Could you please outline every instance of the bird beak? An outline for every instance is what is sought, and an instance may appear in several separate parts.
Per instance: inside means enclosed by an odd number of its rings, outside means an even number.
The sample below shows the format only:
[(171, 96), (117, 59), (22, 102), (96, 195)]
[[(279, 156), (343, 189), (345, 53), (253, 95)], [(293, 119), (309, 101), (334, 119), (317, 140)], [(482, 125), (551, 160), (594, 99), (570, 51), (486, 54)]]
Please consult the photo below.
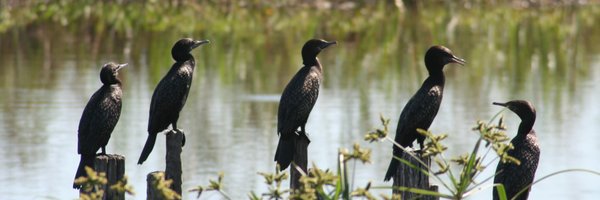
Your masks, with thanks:
[(123, 64), (118, 64), (117, 67), (116, 71), (117, 69), (117, 71), (123, 68), (124, 66), (125, 68), (128, 64), (129, 63), (125, 63)]
[(507, 107), (507, 104), (505, 103), (493, 102), (493, 105), (504, 106), (502, 107)]
[(321, 46), (321, 49), (324, 49), (332, 45), (337, 44), (337, 42), (335, 41), (331, 41), (333, 42), (327, 42)]
[(453, 55), (452, 56), (449, 60), (450, 63), (455, 63), (459, 64), (463, 66), (467, 63), (466, 62), (465, 60), (460, 58)]
[(192, 46), (192, 50), (193, 49), (203, 44), (206, 44), (211, 42), (208, 40), (199, 40), (201, 41), (196, 40)]

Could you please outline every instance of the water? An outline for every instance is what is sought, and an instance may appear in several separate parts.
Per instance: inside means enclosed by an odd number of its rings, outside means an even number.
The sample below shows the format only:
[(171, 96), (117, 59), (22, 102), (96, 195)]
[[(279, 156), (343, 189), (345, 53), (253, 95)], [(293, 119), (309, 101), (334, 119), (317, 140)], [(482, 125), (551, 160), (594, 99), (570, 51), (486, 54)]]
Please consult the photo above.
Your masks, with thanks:
[[(450, 11), (436, 7), (417, 13), (401, 13), (394, 9), (373, 7), (355, 12), (344, 11), (318, 12), (314, 17), (301, 9), (302, 17), (287, 16), (278, 10), (266, 17), (250, 12), (233, 16), (232, 23), (249, 16), (260, 16), (248, 20), (256, 26), (216, 26), (217, 22), (209, 21), (207, 26), (216, 29), (181, 30), (177, 33), (168, 32), (136, 31), (132, 34), (122, 32), (117, 28), (102, 36), (65, 29), (55, 23), (10, 29), (0, 35), (0, 95), (0, 148), (4, 149), (0, 164), (6, 171), (0, 174), (0, 193), (11, 199), (75, 199), (78, 192), (70, 188), (79, 159), (76, 153), (78, 122), (84, 107), (92, 93), (100, 87), (99, 68), (108, 61), (131, 63), (121, 73), (124, 94), (122, 115), (107, 147), (107, 152), (126, 155), (126, 172), (137, 193), (134, 199), (145, 199), (146, 173), (164, 169), (164, 137), (160, 136), (150, 157), (141, 167), (135, 164), (145, 141), (149, 105), (152, 91), (171, 63), (169, 52), (172, 43), (183, 35), (201, 39), (211, 39), (212, 43), (193, 50), (198, 62), (191, 92), (178, 124), (188, 135), (183, 151), (184, 191), (206, 183), (224, 171), (224, 190), (235, 199), (244, 199), (251, 190), (259, 194), (268, 190), (257, 172), (274, 172), (273, 156), (277, 145), (276, 119), (279, 96), (285, 85), (301, 65), (300, 47), (310, 36), (338, 40), (338, 45), (324, 51), (319, 56), (325, 68), (325, 80), (320, 96), (306, 127), (310, 135), (309, 160), (322, 168), (335, 169), (338, 147), (349, 148), (356, 142), (373, 150), (372, 164), (356, 164), (354, 187), (363, 186), (370, 180), (376, 185), (390, 185), (382, 180), (391, 155), (391, 145), (387, 143), (366, 143), (361, 140), (366, 132), (379, 126), (379, 114), (391, 118), (391, 130), (395, 131), (399, 112), (427, 76), (422, 61), (425, 50), (432, 44), (444, 44), (469, 63), (463, 67), (452, 65), (446, 67), (447, 82), (442, 106), (430, 130), (436, 133), (448, 133), (446, 157), (451, 157), (470, 151), (477, 137), (470, 129), (478, 119), (486, 120), (503, 109), (490, 104), (494, 101), (526, 99), (534, 103), (539, 114), (535, 125), (542, 152), (536, 179), (559, 170), (574, 168), (582, 168), (600, 171), (600, 163), (596, 155), (600, 150), (600, 112), (599, 103), (600, 51), (595, 45), (600, 41), (600, 28), (593, 22), (599, 20), (598, 8), (591, 6), (582, 8), (557, 8), (536, 10), (526, 14), (510, 8), (491, 9), (486, 12), (475, 10)], [(531, 199), (593, 199), (600, 194), (600, 176), (578, 173), (568, 173), (552, 177), (535, 185), (530, 195)], [(520, 119), (512, 113), (505, 110), (509, 136), (514, 136)], [(491, 189), (486, 188), (471, 199), (490, 199)], [(478, 180), (491, 176), (495, 167), (495, 161)], [(220, 199), (219, 194), (205, 193), (202, 199)], [(341, 23), (314, 24), (329, 18), (337, 19)], [(308, 34), (298, 34), (302, 27), (312, 27)], [(185, 191), (184, 198), (193, 199), (196, 195)], [(279, 22), (271, 32), (266, 31), (273, 22)], [(441, 10), (439, 16), (425, 14)], [(372, 12), (369, 19), (360, 12)], [(376, 193), (390, 193), (385, 190), (372, 190)]]

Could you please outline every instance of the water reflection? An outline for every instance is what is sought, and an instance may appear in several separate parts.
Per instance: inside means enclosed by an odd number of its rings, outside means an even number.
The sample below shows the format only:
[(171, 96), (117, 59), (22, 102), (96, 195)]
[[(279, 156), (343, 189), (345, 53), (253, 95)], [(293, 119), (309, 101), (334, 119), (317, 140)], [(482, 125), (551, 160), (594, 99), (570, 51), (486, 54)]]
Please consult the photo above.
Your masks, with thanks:
[[(225, 189), (236, 199), (243, 199), (251, 189), (259, 193), (266, 190), (256, 171), (270, 172), (274, 168), (272, 160), (278, 140), (275, 133), (277, 101), (284, 86), (301, 65), (300, 47), (308, 37), (320, 37), (337, 40), (340, 44), (319, 56), (325, 67), (325, 80), (321, 95), (307, 126), (311, 139), (309, 159), (324, 168), (334, 168), (338, 147), (350, 148), (354, 141), (373, 149), (373, 165), (357, 164), (355, 185), (363, 185), (371, 179), (378, 185), (389, 184), (381, 182), (391, 154), (389, 144), (365, 144), (362, 135), (378, 125), (379, 114), (390, 117), (393, 131), (402, 108), (427, 75), (423, 62), (424, 51), (432, 44), (444, 44), (469, 62), (466, 67), (452, 66), (446, 67), (447, 81), (444, 100), (437, 118), (431, 128), (435, 132), (449, 133), (449, 156), (469, 151), (476, 138), (469, 130), (477, 119), (486, 119), (499, 111), (490, 102), (519, 98), (533, 101), (540, 115), (535, 126), (543, 150), (537, 177), (565, 168), (584, 168), (599, 170), (595, 153), (599, 151), (598, 120), (600, 116), (598, 88), (594, 83), (600, 81), (600, 50), (596, 45), (600, 39), (598, 7), (563, 7), (523, 10), (506, 7), (478, 9), (466, 9), (452, 5), (424, 7), (417, 11), (401, 12), (382, 3), (348, 10), (320, 10), (260, 7), (252, 10), (231, 6), (236, 12), (227, 13), (220, 9), (194, 8), (177, 13), (170, 12), (176, 19), (199, 15), (188, 27), (161, 21), (153, 26), (135, 26), (124, 18), (125, 25), (115, 25), (102, 18), (75, 19), (66, 27), (52, 19), (0, 32), (0, 93), (3, 97), (0, 101), (0, 147), (4, 149), (0, 162), (7, 172), (0, 176), (4, 187), (0, 187), (0, 193), (17, 199), (76, 198), (76, 192), (70, 188), (77, 164), (76, 133), (79, 117), (89, 97), (100, 85), (98, 75), (101, 65), (107, 61), (128, 62), (131, 66), (121, 72), (124, 88), (124, 111), (106, 150), (127, 156), (127, 173), (138, 194), (135, 199), (144, 199), (145, 175), (151, 171), (163, 169), (164, 137), (159, 137), (155, 151), (144, 166), (137, 166), (133, 160), (140, 152), (145, 138), (151, 92), (171, 65), (170, 50), (172, 43), (183, 36), (212, 40), (212, 44), (193, 53), (197, 59), (197, 70), (188, 102), (182, 113), (180, 125), (187, 133), (188, 142), (184, 150), (184, 189), (205, 183), (220, 171), (225, 172)], [(589, 199), (599, 195), (598, 177), (578, 174), (565, 174), (536, 185), (531, 194), (533, 199), (568, 198)], [(512, 136), (519, 122), (516, 116), (505, 112)], [(489, 199), (490, 191), (482, 191), (474, 199)], [(117, 8), (102, 8), (117, 13), (124, 11)], [(106, 23), (107, 27), (89, 25)]]

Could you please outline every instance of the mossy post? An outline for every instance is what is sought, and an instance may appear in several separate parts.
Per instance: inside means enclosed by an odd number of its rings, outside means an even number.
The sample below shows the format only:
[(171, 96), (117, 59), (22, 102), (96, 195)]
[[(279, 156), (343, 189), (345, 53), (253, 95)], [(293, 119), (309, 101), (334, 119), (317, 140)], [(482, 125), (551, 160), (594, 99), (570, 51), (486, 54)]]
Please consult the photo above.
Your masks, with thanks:
[[(164, 173), (165, 172), (159, 171), (155, 171), (153, 172), (152, 172), (147, 175), (147, 192), (146, 199), (151, 200), (163, 199), (163, 196), (160, 191), (156, 190), (155, 185), (154, 185), (157, 180), (158, 176), (159, 177), (164, 177)], [(161, 175), (157, 176), (154, 175), (156, 174), (163, 174), (162, 176)]]
[[(397, 170), (393, 178), (393, 187), (403, 187), (416, 188), (428, 190), (432, 191), (436, 191), (439, 189), (434, 185), (430, 185), (429, 180), (429, 175), (422, 173), (420, 169), (415, 169), (405, 164), (401, 163), (397, 166)], [(402, 199), (413, 199), (434, 200), (438, 200), (438, 197), (430, 196), (423, 196), (419, 194), (393, 189), (393, 196), (400, 194)], [(413, 157), (407, 153), (403, 151), (400, 158), (405, 160), (422, 169), (423, 170), (427, 171), (428, 168), (424, 166)], [(431, 159), (428, 157), (423, 157), (420, 151), (413, 151), (411, 152), (422, 161), (429, 167), (431, 167)]]
[(171, 180), (173, 181), (170, 187), (175, 192), (180, 195), (182, 194), (182, 174), (181, 155), (182, 149), (184, 142), (184, 134), (182, 131), (178, 131), (172, 130), (166, 134), (166, 168), (164, 172), (160, 171), (156, 171), (148, 174), (147, 177), (147, 199), (155, 199), (160, 198), (159, 191), (155, 191), (154, 184), (155, 179), (154, 174), (159, 173), (164, 173), (165, 180)]
[(104, 192), (103, 200), (114, 199), (118, 200), (125, 199), (125, 193), (119, 193), (115, 191), (110, 189), (110, 185), (111, 186), (115, 184), (124, 177), (125, 169), (125, 157), (121, 155), (112, 154), (100, 155), (96, 156), (94, 163), (94, 170), (98, 173), (106, 173), (107, 184), (103, 186)]
[(290, 189), (296, 190), (300, 188), (300, 184), (299, 180), (302, 175), (296, 168), (299, 167), (303, 172), (307, 173), (307, 149), (310, 141), (306, 135), (300, 134), (297, 138), (295, 142), (295, 150), (292, 164), (290, 167)]

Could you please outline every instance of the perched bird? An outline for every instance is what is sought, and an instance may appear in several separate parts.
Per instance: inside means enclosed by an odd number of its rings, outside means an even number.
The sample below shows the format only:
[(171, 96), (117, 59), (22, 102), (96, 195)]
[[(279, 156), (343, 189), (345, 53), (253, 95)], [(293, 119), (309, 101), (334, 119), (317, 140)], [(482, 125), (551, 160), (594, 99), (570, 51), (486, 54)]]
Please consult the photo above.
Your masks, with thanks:
[[(404, 108), (400, 116), (396, 132), (395, 141), (403, 147), (412, 147), (415, 138), (423, 150), (425, 137), (417, 132), (418, 128), (426, 130), (429, 128), (438, 112), (442, 100), (445, 81), (443, 69), (446, 64), (455, 63), (462, 65), (466, 64), (464, 60), (453, 55), (450, 49), (442, 46), (431, 46), (425, 55), (425, 63), (429, 76), (423, 83), (421, 87), (408, 102)], [(399, 162), (396, 158), (392, 158), (384, 180), (388, 181), (396, 172)], [(394, 145), (393, 148), (393, 156), (400, 157), (402, 150)]]
[(178, 131), (177, 124), (180, 112), (184, 106), (192, 83), (193, 74), (195, 66), (195, 59), (190, 53), (191, 50), (209, 42), (208, 40), (193, 40), (189, 38), (184, 38), (175, 43), (171, 51), (171, 55), (175, 61), (168, 73), (164, 76), (155, 89), (152, 97), (149, 114), (148, 135), (147, 139), (140, 157), (137, 164), (141, 164), (147, 159), (153, 148), (156, 140), (157, 134), (165, 130), (171, 124), (174, 131)]
[[(517, 134), (511, 141), (514, 149), (507, 151), (508, 155), (517, 159), (521, 162), (519, 165), (512, 163), (507, 163), (499, 162), (494, 180), (494, 184), (502, 184), (505, 188), (507, 198), (511, 199), (517, 195), (522, 189), (527, 188), (525, 191), (519, 195), (516, 199), (521, 200), (527, 200), (531, 188), (528, 188), (533, 181), (539, 160), (540, 153), (540, 149), (537, 141), (537, 137), (533, 127), (536, 117), (536, 112), (534, 107), (530, 102), (522, 100), (514, 100), (504, 103), (499, 103), (495, 102), (492, 104), (506, 107), (518, 115), (522, 121), (519, 126)], [(496, 188), (493, 191), (493, 199), (498, 200), (499, 198)]]
[[(295, 141), (298, 135), (306, 135), (305, 126), (310, 113), (317, 100), (319, 92), (319, 88), (323, 78), (322, 73), (322, 66), (316, 56), (324, 49), (336, 43), (335, 41), (331, 42), (317, 39), (311, 39), (305, 43), (302, 49), (303, 66), (291, 80), (285, 88), (282, 94), (278, 110), (278, 127), (277, 131), (280, 136), (279, 141), (274, 160), (279, 164), (281, 170), (286, 169), (294, 158), (295, 145)], [(300, 132), (297, 131), (300, 126)]]
[[(101, 149), (101, 156), (106, 154), (105, 148), (116, 125), (120, 116), (122, 104), (121, 95), (122, 97), (121, 83), (117, 76), (119, 70), (128, 64), (116, 64), (111, 62), (104, 65), (101, 70), (100, 74), (100, 78), (103, 85), (92, 95), (85, 108), (79, 123), (78, 132), (78, 152), (81, 156), (79, 165), (74, 179), (87, 176), (85, 169), (85, 165), (94, 169), (94, 161), (98, 150)], [(73, 188), (80, 189), (81, 185), (73, 183)]]

